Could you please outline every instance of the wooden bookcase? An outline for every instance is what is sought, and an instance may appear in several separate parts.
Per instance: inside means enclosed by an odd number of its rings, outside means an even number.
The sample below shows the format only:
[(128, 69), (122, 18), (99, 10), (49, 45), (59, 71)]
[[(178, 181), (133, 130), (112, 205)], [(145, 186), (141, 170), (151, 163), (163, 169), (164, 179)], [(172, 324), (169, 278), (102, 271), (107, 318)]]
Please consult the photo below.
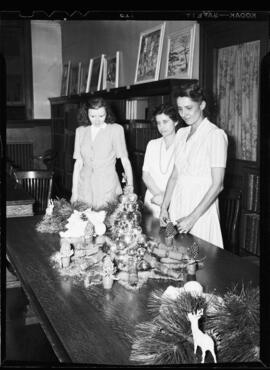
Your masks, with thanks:
[[(73, 164), (74, 166), (73, 154), (74, 146), (75, 130), (79, 126), (77, 116), (80, 106), (89, 98), (101, 96), (107, 100), (116, 117), (116, 122), (120, 124), (124, 127), (129, 154), (134, 174), (134, 184), (135, 192), (143, 199), (145, 189), (142, 180), (142, 168), (144, 157), (145, 148), (149, 140), (160, 136), (155, 126), (151, 124), (152, 110), (161, 103), (174, 103), (174, 92), (176, 88), (188, 81), (180, 79), (166, 79), (152, 82), (116, 88), (109, 90), (98, 91), (93, 93), (85, 93), (78, 95), (49, 98), (51, 106), (52, 128), (52, 143), (53, 149), (57, 154), (55, 165), (55, 179), (57, 191), (57, 196), (62, 196), (68, 199), (71, 195)], [(123, 170), (120, 161), (117, 161), (116, 168), (120, 177)]]
[(260, 176), (259, 169), (254, 166), (246, 166), (244, 173), (244, 178), (245, 190), (243, 199), (242, 212), (242, 219), (241, 219), (243, 234), (240, 245), (242, 252), (255, 255), (260, 256)]
[(245, 161), (229, 158), (228, 157), (224, 183), (224, 188), (228, 189), (230, 188), (239, 189), (242, 195), (241, 198), (239, 232), (239, 246), (238, 254), (243, 255), (253, 255), (260, 256), (260, 170), (258, 162)]

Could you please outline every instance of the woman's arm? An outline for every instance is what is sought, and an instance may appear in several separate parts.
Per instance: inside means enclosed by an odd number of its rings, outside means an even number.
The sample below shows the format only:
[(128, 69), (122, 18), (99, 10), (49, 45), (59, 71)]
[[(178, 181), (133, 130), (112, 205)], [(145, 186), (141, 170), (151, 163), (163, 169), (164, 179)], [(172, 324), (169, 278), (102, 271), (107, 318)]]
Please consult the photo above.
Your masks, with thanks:
[(176, 182), (178, 177), (178, 172), (176, 167), (174, 164), (174, 167), (167, 184), (163, 200), (161, 207), (160, 218), (160, 222), (161, 226), (165, 226), (167, 224), (167, 220), (169, 219), (168, 213), (168, 209), (171, 199), (173, 191), (175, 187)]
[(130, 161), (128, 157), (121, 157), (122, 166), (123, 166), (125, 174), (127, 178), (127, 186), (132, 186), (133, 188), (133, 176), (132, 169)]
[(192, 212), (191, 214), (178, 220), (177, 221), (177, 227), (179, 232), (183, 233), (187, 233), (194, 225), (199, 218), (206, 212), (216, 199), (218, 195), (223, 189), (223, 181), (225, 172), (225, 168), (221, 167), (212, 167), (211, 169), (212, 183), (202, 200)]
[(143, 171), (143, 175), (142, 177), (145, 184), (149, 191), (153, 194), (154, 198), (159, 195), (162, 195), (162, 200), (164, 195), (163, 193), (158, 186), (151, 175), (148, 171)]
[(71, 200), (70, 198), (71, 203), (75, 202), (78, 198), (78, 190), (77, 192), (78, 186), (79, 174), (83, 164), (83, 162), (81, 158), (78, 159), (77, 158), (74, 164), (73, 174), (72, 181), (72, 193)]

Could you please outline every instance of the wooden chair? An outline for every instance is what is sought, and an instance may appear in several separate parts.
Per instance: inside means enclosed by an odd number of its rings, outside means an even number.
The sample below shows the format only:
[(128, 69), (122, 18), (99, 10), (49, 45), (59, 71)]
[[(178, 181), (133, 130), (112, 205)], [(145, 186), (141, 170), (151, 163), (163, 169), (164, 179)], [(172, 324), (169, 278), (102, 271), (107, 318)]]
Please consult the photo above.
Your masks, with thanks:
[(45, 213), (47, 206), (49, 200), (51, 196), (53, 176), (53, 172), (45, 170), (35, 170), (31, 171), (16, 171), (17, 181), (22, 184), (23, 188), (30, 194), (32, 195), (35, 200), (34, 207), (34, 214), (40, 214)]
[(238, 255), (240, 254), (239, 239), (239, 230), (240, 218), (241, 204), (242, 194), (241, 190), (232, 188), (230, 189), (224, 189), (219, 197), (220, 221), (223, 239), (225, 249), (230, 251)]

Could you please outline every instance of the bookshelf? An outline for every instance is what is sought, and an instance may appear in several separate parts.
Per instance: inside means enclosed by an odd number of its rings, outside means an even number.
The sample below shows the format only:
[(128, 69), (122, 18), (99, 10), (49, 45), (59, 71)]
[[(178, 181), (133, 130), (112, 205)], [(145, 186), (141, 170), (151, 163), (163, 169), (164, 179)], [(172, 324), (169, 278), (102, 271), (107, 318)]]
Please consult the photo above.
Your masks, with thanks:
[[(49, 98), (51, 106), (52, 130), (52, 143), (53, 149), (57, 154), (54, 171), (59, 194), (54, 195), (69, 198), (71, 194), (73, 163), (74, 164), (73, 156), (75, 131), (78, 126), (77, 115), (80, 107), (87, 99), (97, 97), (103, 97), (110, 105), (116, 118), (116, 122), (124, 126), (129, 155), (134, 174), (134, 189), (141, 199), (144, 197), (145, 188), (141, 178), (142, 168), (146, 146), (149, 140), (160, 137), (156, 128), (151, 122), (152, 112), (160, 103), (174, 103), (174, 92), (180, 85), (189, 81), (197, 82), (197, 80), (172, 79), (151, 82), (93, 92), (56, 97)], [(123, 171), (120, 161), (115, 164), (119, 177)]]
[(243, 199), (242, 220), (241, 219), (243, 236), (241, 239), (241, 246), (242, 253), (255, 255), (260, 257), (260, 176), (259, 169), (254, 166), (246, 166), (244, 173), (244, 178), (245, 190)]

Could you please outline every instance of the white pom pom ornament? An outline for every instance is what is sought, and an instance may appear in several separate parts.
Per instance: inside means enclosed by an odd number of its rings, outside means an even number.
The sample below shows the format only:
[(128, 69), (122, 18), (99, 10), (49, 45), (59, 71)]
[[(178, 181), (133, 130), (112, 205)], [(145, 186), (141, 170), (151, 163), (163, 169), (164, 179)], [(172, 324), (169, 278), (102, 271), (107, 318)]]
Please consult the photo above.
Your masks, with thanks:
[(189, 292), (194, 295), (199, 295), (203, 293), (203, 288), (201, 284), (199, 282), (195, 281), (189, 281), (185, 283), (183, 289), (187, 292)]
[(95, 229), (95, 233), (100, 236), (105, 234), (106, 230), (106, 227), (104, 223), (98, 223), (94, 225)]

